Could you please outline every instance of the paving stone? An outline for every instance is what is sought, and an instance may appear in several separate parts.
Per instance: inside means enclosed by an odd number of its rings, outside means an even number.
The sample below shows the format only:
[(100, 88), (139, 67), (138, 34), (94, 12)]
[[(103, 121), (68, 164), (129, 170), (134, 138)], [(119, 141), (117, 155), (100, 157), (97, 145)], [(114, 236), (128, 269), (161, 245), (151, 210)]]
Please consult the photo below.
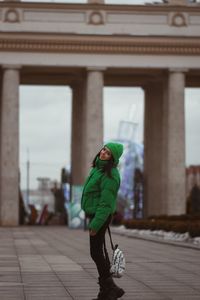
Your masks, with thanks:
[(26, 298), (26, 300), (67, 300), (72, 300), (73, 298), (69, 296), (61, 297), (57, 296), (56, 299), (55, 298), (54, 296), (41, 296), (27, 295)]
[(24, 296), (22, 295), (17, 296), (15, 295), (11, 296), (7, 294), (8, 295), (0, 295), (1, 298), (0, 299), (3, 300), (25, 300)]
[(0, 286), (0, 299), (2, 299), (2, 298), (7, 296), (8, 298), (11, 297), (15, 297), (19, 299), (22, 298), (23, 300), (24, 295), (23, 288), (16, 286), (8, 286), (4, 285), (6, 286)]
[(57, 287), (53, 286), (49, 287), (41, 286), (32, 286), (26, 287), (26, 285), (24, 290), (26, 295), (38, 296), (45, 297), (50, 296), (55, 298), (56, 300), (58, 296), (59, 297), (62, 297), (69, 296), (69, 295), (66, 289), (62, 287)]
[(181, 296), (172, 296), (172, 298), (170, 299), (175, 300), (199, 300), (200, 299), (199, 295), (195, 296), (191, 295), (185, 295)]

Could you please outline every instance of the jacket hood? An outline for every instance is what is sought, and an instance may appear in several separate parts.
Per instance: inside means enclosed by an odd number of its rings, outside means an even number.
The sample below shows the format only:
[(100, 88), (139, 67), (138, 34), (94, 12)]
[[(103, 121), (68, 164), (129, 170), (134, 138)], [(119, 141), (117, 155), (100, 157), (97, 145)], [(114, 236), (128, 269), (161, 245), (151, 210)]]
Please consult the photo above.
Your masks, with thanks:
[(110, 143), (105, 144), (105, 148), (106, 146), (111, 152), (114, 159), (115, 164), (118, 164), (119, 160), (119, 159), (121, 156), (123, 152), (123, 145), (119, 143), (110, 142)]

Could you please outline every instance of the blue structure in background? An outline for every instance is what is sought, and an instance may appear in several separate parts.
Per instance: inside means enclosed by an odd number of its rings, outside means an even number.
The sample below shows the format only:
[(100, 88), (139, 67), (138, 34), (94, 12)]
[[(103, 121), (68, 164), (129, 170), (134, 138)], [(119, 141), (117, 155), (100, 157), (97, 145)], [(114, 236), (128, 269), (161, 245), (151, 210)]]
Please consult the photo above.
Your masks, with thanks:
[(81, 199), (83, 186), (72, 186), (71, 189), (71, 202), (66, 202), (65, 205), (68, 215), (68, 224), (69, 228), (83, 228), (84, 226), (85, 215), (81, 208)]
[[(132, 219), (133, 217), (140, 218), (142, 217), (143, 205), (143, 183), (141, 179), (141, 184), (136, 180), (135, 175), (136, 171), (140, 171), (141, 174), (143, 174), (144, 154), (144, 149), (143, 145), (135, 142), (130, 141), (116, 140), (124, 145), (124, 152), (121, 158), (119, 167), (121, 176), (121, 183), (120, 188), (118, 194), (118, 209), (125, 219)], [(138, 196), (139, 189), (140, 191)], [(137, 200), (136, 198), (137, 195)], [(138, 198), (139, 195), (139, 199)]]
[(120, 165), (119, 165), (121, 177), (121, 183), (120, 188), (118, 194), (118, 210), (124, 219), (142, 218), (143, 214), (143, 177), (144, 155), (144, 148), (142, 144), (135, 142), (136, 138), (137, 128), (138, 130), (138, 124), (130, 121), (121, 121), (119, 125), (118, 136), (117, 141), (122, 143), (124, 146), (124, 151), (122, 156), (120, 160)]

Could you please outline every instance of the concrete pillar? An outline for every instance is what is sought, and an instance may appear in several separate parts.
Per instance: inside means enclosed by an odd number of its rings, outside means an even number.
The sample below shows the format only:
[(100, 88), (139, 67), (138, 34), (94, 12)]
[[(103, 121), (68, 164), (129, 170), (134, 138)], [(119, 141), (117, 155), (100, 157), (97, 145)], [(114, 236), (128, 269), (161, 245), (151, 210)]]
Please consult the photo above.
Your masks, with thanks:
[(84, 106), (84, 142), (83, 140), (84, 148), (82, 161), (84, 168), (84, 174), (86, 178), (90, 167), (94, 157), (96, 155), (103, 145), (103, 87), (104, 83), (103, 76), (103, 70), (101, 69), (97, 70), (93, 69), (87, 69), (86, 86), (86, 94)]
[[(2, 75), (0, 71), (0, 133), (1, 131), (1, 112), (2, 110), (1, 105), (2, 101), (1, 103), (2, 95)], [(1, 146), (1, 135), (0, 137), (0, 144)], [(1, 151), (1, 147), (0, 146), (0, 151)]]
[(85, 177), (85, 175), (84, 166), (82, 162), (84, 158), (84, 141), (85, 137), (84, 128), (84, 124), (85, 116), (84, 118), (85, 110), (85, 91), (86, 93), (85, 86), (85, 81), (81, 81), (74, 84), (73, 83), (72, 89), (73, 93), (72, 108), (72, 140), (71, 145), (72, 143), (71, 156), (71, 184), (74, 185), (82, 185), (84, 181)]
[(185, 125), (184, 98), (185, 76), (183, 71), (177, 70), (170, 70), (166, 84), (166, 90), (164, 102), (163, 119), (163, 149), (162, 158), (163, 164), (162, 168), (163, 192), (163, 199), (165, 207), (165, 211), (168, 215), (185, 213), (186, 207), (186, 196), (185, 173)]
[(0, 192), (1, 206), (0, 219), (1, 225), (9, 226), (18, 225), (19, 219), (19, 94), (20, 74), (19, 69), (14, 66), (5, 66), (3, 70), (2, 86), (1, 127), (1, 154), (0, 161), (1, 165), (0, 182)]
[(144, 138), (144, 216), (156, 215), (164, 213), (164, 209), (162, 199), (162, 181), (161, 177), (162, 173), (162, 150), (162, 133), (163, 99), (163, 89), (162, 82), (151, 82), (145, 86), (145, 115)]
[[(2, 75), (0, 71), (0, 158), (1, 156), (1, 146), (2, 142), (1, 135), (1, 130), (2, 114)], [(0, 199), (0, 213), (1, 211), (1, 197)], [(1, 172), (1, 159), (0, 161), (0, 174)], [(0, 222), (1, 224), (1, 220)]]

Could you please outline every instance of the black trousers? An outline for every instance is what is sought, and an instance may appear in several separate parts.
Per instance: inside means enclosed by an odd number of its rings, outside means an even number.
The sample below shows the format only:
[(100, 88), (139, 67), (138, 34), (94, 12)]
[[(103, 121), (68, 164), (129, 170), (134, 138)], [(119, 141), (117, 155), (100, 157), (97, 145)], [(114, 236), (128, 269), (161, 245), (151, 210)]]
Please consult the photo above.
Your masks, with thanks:
[(110, 263), (107, 257), (106, 256), (104, 249), (104, 245), (105, 235), (107, 229), (109, 225), (111, 220), (111, 216), (109, 216), (109, 217), (106, 221), (102, 227), (97, 233), (95, 236), (90, 236), (90, 253), (91, 257), (95, 263), (97, 268), (97, 269), (100, 279), (105, 279), (109, 277), (110, 275)]

